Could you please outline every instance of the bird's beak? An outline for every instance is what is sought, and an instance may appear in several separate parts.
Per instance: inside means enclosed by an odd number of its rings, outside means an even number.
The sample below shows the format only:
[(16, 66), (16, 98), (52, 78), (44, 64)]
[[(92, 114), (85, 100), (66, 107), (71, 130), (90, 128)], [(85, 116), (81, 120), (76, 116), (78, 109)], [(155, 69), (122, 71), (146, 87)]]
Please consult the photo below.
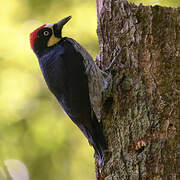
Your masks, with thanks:
[(54, 31), (54, 35), (58, 38), (61, 38), (61, 33), (63, 26), (73, 17), (69, 16), (61, 20), (57, 23), (55, 23), (53, 27)]

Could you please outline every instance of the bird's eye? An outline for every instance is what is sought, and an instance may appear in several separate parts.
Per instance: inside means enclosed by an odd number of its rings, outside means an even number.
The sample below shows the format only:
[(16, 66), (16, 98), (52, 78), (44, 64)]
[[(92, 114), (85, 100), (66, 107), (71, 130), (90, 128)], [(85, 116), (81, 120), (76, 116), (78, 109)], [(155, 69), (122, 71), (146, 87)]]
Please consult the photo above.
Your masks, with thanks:
[(48, 36), (49, 35), (49, 31), (45, 31), (43, 32), (44, 36)]

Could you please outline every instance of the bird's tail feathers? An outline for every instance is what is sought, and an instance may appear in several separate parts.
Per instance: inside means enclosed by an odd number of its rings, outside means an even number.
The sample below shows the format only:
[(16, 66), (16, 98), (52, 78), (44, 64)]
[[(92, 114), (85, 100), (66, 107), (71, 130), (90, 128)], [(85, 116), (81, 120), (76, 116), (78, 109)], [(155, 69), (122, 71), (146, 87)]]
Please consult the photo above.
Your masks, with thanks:
[(95, 141), (93, 145), (96, 155), (97, 155), (100, 162), (100, 167), (101, 169), (104, 161), (104, 152), (107, 148), (107, 145), (106, 147), (104, 136), (102, 140), (102, 138), (96, 142)]
[(92, 145), (95, 151), (95, 153), (97, 156), (100, 162), (100, 167), (101, 169), (103, 164), (104, 158), (104, 151), (107, 150), (107, 146), (105, 138), (103, 132), (102, 128), (102, 124), (99, 123), (95, 115), (95, 113), (93, 118), (96, 118), (92, 120), (92, 126), (91, 128), (87, 128), (79, 124), (78, 125), (78, 126), (86, 137), (87, 137), (88, 140), (90, 145)]
[[(100, 167), (101, 169), (103, 164), (104, 158), (104, 151), (107, 150), (107, 146), (105, 138), (103, 133), (102, 124), (101, 124), (96, 120), (93, 127), (93, 133), (94, 131), (93, 135), (91, 132), (90, 135), (91, 133), (91, 138), (90, 138), (92, 142), (90, 142), (94, 148), (95, 152), (99, 159), (100, 163)], [(93, 118), (96, 118), (96, 116), (94, 115), (95, 117)]]

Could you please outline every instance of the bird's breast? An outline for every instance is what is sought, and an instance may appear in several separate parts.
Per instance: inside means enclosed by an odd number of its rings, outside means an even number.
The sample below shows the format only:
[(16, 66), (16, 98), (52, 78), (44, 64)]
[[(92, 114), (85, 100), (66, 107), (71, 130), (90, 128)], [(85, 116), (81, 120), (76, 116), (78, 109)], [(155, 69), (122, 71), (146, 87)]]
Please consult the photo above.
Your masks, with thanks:
[(64, 41), (63, 44), (56, 47), (48, 54), (41, 59), (40, 64), (43, 75), (49, 88), (58, 99), (62, 97), (66, 99), (69, 99), (69, 102), (74, 106), (77, 104), (82, 103), (82, 104), (89, 98), (88, 81), (87, 74), (86, 76), (83, 60), (84, 60), (82, 56), (79, 52), (77, 52), (73, 46), (73, 45), (68, 42)]

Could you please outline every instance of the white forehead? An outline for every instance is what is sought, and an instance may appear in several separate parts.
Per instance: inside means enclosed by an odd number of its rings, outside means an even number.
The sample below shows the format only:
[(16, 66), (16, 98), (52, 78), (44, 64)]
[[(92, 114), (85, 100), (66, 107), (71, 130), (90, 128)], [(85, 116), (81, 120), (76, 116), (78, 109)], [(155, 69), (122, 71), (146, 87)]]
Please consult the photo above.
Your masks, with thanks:
[(53, 26), (55, 24), (51, 23), (46, 24), (44, 27), (49, 27), (49, 28)]

